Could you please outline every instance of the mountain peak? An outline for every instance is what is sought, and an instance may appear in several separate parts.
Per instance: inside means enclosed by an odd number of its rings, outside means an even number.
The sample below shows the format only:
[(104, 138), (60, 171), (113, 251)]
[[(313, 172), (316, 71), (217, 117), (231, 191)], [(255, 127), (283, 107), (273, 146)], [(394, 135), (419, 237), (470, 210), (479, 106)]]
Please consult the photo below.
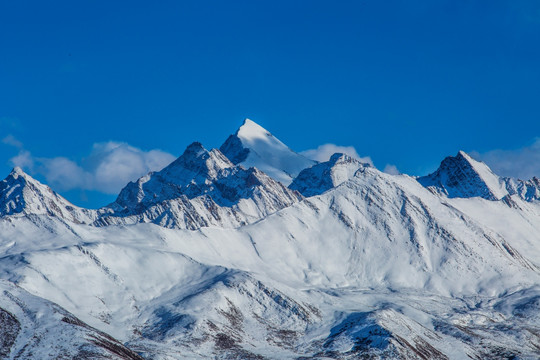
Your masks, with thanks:
[(199, 142), (194, 142), (187, 147), (181, 156), (160, 171), (147, 174), (136, 181), (128, 184), (121, 191), (114, 203), (125, 209), (151, 205), (161, 201), (179, 197), (183, 195), (194, 196), (200, 192), (199, 187), (204, 187), (219, 177), (220, 173), (236, 166), (217, 149), (208, 150)]
[(258, 219), (270, 213), (281, 209), (301, 200), (302, 196), (253, 167), (248, 169), (234, 164), (218, 149), (207, 150), (200, 143), (196, 142), (189, 145), (181, 156), (161, 171), (149, 173), (123, 188), (115, 202), (100, 210), (102, 217), (95, 223), (99, 226), (133, 221), (154, 222), (170, 227), (194, 229), (211, 225), (238, 226)]
[(9, 175), (15, 177), (21, 176), (25, 176), (27, 175), (19, 166), (15, 166), (12, 170)]
[(201, 154), (206, 151), (207, 151), (204, 147), (200, 142), (193, 142), (185, 149), (184, 153), (191, 153), (196, 154), (196, 156), (200, 155)]
[(464, 161), (467, 161), (471, 166), (475, 166), (475, 163), (483, 163), (473, 159), (471, 156), (464, 151), (463, 150), (459, 150), (455, 157)]
[(249, 119), (245, 119), (242, 126), (238, 129), (234, 135), (230, 135), (223, 145), (220, 148), (221, 152), (235, 164), (239, 164), (245, 167), (255, 167), (264, 172), (276, 180), (281, 182), (286, 185), (290, 184), (293, 178), (298, 175), (300, 171), (315, 164), (315, 162), (306, 158), (292, 150), (264, 128), (253, 121)]
[(21, 167), (17, 166), (15, 166), (9, 174), (4, 181), (7, 181), (8, 179), (12, 179), (16, 181), (20, 181), (20, 179), (24, 179), (27, 182), (40, 184), (39, 182), (30, 175), (25, 172)]
[(307, 197), (318, 195), (347, 181), (354, 177), (357, 170), (365, 166), (369, 166), (350, 156), (342, 153), (336, 153), (331, 156), (329, 160), (325, 162), (319, 163), (309, 168), (302, 170), (298, 176), (294, 179), (289, 188), (298, 191), (303, 195)]
[(29, 185), (26, 184), (32, 184), (33, 186), (44, 187), (48, 187), (42, 184), (24, 171), (21, 167), (15, 166), (9, 174), (1, 183), (5, 186), (9, 186), (13, 189), (16, 186), (22, 188)]
[(450, 156), (444, 159), (441, 163), (440, 167), (433, 173), (417, 179), (424, 186), (451, 197), (481, 197), (490, 200), (498, 200), (508, 194), (505, 188), (503, 181), (495, 174), (491, 170), (485, 163), (475, 160), (465, 152), (460, 150), (455, 157)]
[[(217, 149), (208, 150), (199, 142), (194, 142), (188, 146), (182, 155), (158, 173), (163, 177), (168, 177), (170, 181), (175, 182), (179, 181), (185, 183), (191, 181), (192, 176), (197, 176), (205, 178), (214, 178), (218, 172), (224, 169), (229, 168), (235, 165)], [(186, 179), (187, 175), (190, 179)]]
[(5, 179), (0, 182), (0, 216), (34, 214), (40, 215), (44, 214), (57, 217), (77, 223), (86, 222), (90, 222), (93, 217), (93, 211), (78, 208), (46, 186), (26, 173), (19, 167), (15, 167)]
[(272, 134), (264, 128), (255, 122), (247, 118), (244, 121), (242, 126), (236, 131), (236, 136), (246, 140), (250, 140), (259, 138), (272, 137)]
[(352, 162), (354, 161), (359, 162), (359, 161), (346, 154), (342, 153), (334, 153), (330, 158), (328, 161), (329, 163), (333, 164), (345, 162)]

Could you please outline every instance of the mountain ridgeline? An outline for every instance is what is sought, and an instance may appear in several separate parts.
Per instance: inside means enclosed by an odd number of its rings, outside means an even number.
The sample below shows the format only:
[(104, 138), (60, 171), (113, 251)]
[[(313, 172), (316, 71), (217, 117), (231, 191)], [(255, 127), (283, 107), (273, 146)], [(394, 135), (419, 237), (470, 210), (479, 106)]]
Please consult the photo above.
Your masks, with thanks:
[[(369, 165), (344, 154), (335, 153), (327, 162), (317, 163), (294, 152), (258, 124), (247, 119), (235, 134), (230, 136), (219, 149), (206, 150), (201, 143), (195, 142), (188, 146), (182, 155), (161, 171), (152, 172), (126, 185), (113, 203), (97, 210), (79, 208), (17, 167), (0, 184), (0, 216), (12, 216), (32, 214), (47, 214), (67, 221), (102, 226), (151, 222), (165, 227), (192, 230), (209, 226), (236, 227), (251, 223), (307, 197), (321, 194), (353, 178), (358, 170)], [(455, 157), (448, 157), (442, 161), (441, 166), (432, 174), (417, 178), (418, 182), (432, 192), (452, 198), (465, 198), (480, 197), (488, 200), (497, 201), (513, 194), (529, 202), (540, 199), (540, 180), (536, 177), (527, 181), (500, 177), (493, 173), (486, 164), (476, 161), (461, 150)]]
[(194, 141), (172, 164), (126, 184), (114, 202), (97, 210), (79, 208), (17, 167), (0, 184), (0, 260), (0, 357), (10, 359), (90, 358), (95, 359), (373, 359), (536, 359), (540, 357), (540, 179), (523, 180), (497, 176), (489, 167), (461, 151), (444, 159), (434, 173), (420, 177), (387, 174), (346, 154), (337, 153), (320, 163), (299, 155), (254, 121), (248, 120), (217, 149), (208, 149)]

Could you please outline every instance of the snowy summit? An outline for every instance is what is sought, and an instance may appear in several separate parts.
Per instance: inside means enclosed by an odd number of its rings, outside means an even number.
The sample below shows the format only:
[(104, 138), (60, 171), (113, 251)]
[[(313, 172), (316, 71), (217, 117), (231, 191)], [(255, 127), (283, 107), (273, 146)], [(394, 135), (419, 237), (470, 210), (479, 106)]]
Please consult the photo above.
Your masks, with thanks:
[(248, 167), (256, 167), (275, 179), (286, 185), (290, 184), (293, 178), (297, 176), (300, 171), (315, 164), (315, 162), (306, 158), (290, 149), (268, 131), (250, 119), (246, 119), (243, 125), (239, 128), (235, 134), (230, 136), (220, 148), (223, 154), (233, 161), (233, 163)]

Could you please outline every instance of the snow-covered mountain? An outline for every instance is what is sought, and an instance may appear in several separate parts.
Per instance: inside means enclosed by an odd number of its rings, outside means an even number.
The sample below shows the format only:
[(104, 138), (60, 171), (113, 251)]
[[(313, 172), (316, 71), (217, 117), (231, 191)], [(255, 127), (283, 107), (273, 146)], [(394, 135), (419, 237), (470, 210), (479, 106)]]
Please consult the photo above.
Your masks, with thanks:
[(425, 186), (431, 189), (442, 193), (450, 197), (481, 197), (490, 200), (498, 200), (508, 194), (505, 188), (504, 182), (483, 163), (472, 159), (469, 155), (461, 151), (454, 157), (448, 157), (443, 160), (439, 168), (433, 173), (424, 177), (420, 177), (418, 181)]
[(441, 163), (440, 167), (432, 174), (418, 178), (419, 182), (430, 190), (447, 196), (451, 198), (463, 198), (480, 197), (489, 200), (499, 200), (509, 195), (517, 195), (521, 198), (527, 201), (540, 200), (540, 180), (536, 177), (530, 180), (523, 180), (504, 177), (500, 177), (492, 172), (491, 170), (485, 163), (477, 161), (461, 150), (455, 157), (450, 156), (444, 159)]
[(7, 216), (44, 215), (54, 216), (70, 222), (79, 223), (87, 223), (91, 221), (95, 218), (95, 213), (91, 210), (80, 208), (72, 204), (47, 186), (42, 184), (27, 174), (20, 167), (15, 167), (12, 171), (5, 179), (0, 182), (0, 217)]
[[(41, 191), (13, 201), (19, 183), (8, 177), (0, 188), (3, 198), (14, 202), (0, 219), (0, 286), (7, 295), (0, 303), (0, 320), (9, 331), (0, 332), (0, 353), (7, 358), (62, 358), (93, 354), (91, 358), (200, 359), (212, 358), (235, 359), (352, 359), (361, 358), (384, 359), (533, 359), (540, 358), (540, 208), (537, 178), (525, 181), (497, 177), (488, 167), (462, 152), (443, 161), (438, 171), (423, 178), (387, 174), (340, 153), (328, 161), (301, 169), (288, 188), (257, 168), (246, 168), (230, 151), (208, 150), (196, 142), (168, 167), (128, 184), (113, 203), (81, 222), (28, 206)], [(26, 175), (20, 175), (39, 189), (47, 188)]]
[(192, 229), (209, 226), (236, 227), (250, 223), (301, 200), (302, 196), (297, 192), (289, 189), (256, 168), (247, 169), (233, 164), (218, 149), (206, 150), (201, 144), (196, 142), (188, 146), (182, 155), (163, 170), (149, 174), (127, 185), (120, 193), (116, 201), (107, 207), (99, 210), (100, 217), (94, 224), (100, 226), (115, 224), (127, 224), (141, 222), (151, 222), (171, 228)]
[(225, 142), (220, 148), (221, 152), (231, 160), (235, 164), (243, 165), (245, 167), (255, 167), (264, 172), (276, 180), (288, 186), (292, 181), (302, 170), (315, 164), (315, 162), (293, 151), (284, 144), (265, 129), (251, 120), (246, 119), (243, 125), (239, 128), (235, 134), (229, 136)]

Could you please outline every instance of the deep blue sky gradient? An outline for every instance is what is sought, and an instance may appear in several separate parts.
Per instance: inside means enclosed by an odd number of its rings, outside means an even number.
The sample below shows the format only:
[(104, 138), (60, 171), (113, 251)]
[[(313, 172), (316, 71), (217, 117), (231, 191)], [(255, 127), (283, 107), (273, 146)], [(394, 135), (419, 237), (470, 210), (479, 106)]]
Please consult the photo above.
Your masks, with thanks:
[[(217, 147), (248, 117), (261, 124), (296, 151), (314, 148), (323, 143), (354, 146), (361, 155), (370, 156), (379, 168), (394, 163), (400, 171), (418, 176), (434, 169), (443, 158), (460, 150), (485, 152), (494, 149), (516, 149), (530, 144), (540, 133), (540, 1), (527, 1), (315, 1), (23, 1), (0, 2), (0, 138), (12, 133), (34, 156), (48, 157), (65, 156), (75, 160), (87, 156), (94, 142), (121, 141), (146, 150), (158, 148), (179, 156), (190, 142), (198, 140), (208, 147)], [(11, 167), (9, 160), (19, 150), (0, 143), (0, 177), (6, 176)], [(95, 193), (91, 204), (110, 199)]]

